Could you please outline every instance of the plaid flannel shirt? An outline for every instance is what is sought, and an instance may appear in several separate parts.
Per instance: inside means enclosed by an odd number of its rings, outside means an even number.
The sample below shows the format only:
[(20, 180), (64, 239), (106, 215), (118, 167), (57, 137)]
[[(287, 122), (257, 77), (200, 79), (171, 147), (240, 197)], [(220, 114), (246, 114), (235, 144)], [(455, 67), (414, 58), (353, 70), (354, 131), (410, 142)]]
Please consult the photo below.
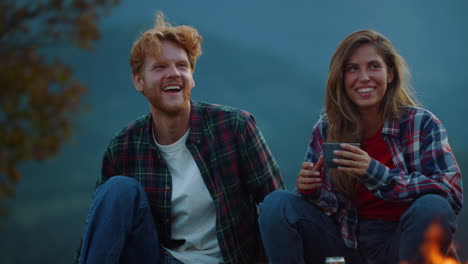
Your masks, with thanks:
[[(261, 133), (257, 128), (253, 116), (245, 111), (223, 106), (191, 101), (190, 131), (186, 144), (194, 159), (216, 207), (216, 232), (224, 263), (252, 263), (258, 260), (267, 260), (261, 242), (257, 218), (257, 206), (267, 194), (277, 189), (285, 189), (278, 166)], [(102, 167), (102, 176), (97, 183), (97, 187), (111, 177), (117, 175), (124, 175), (137, 179), (143, 186), (148, 196), (160, 241), (167, 248), (175, 248), (178, 244), (171, 239), (171, 207), (172, 179), (165, 161), (152, 138), (152, 115), (148, 114), (133, 122), (111, 141), (104, 155)]]
[[(382, 136), (390, 150), (396, 169), (390, 169), (376, 160), (372, 159), (366, 174), (361, 177), (360, 181), (376, 196), (387, 201), (400, 202), (411, 202), (426, 194), (437, 194), (448, 200), (457, 215), (462, 208), (463, 194), (461, 173), (455, 158), (449, 145), (446, 131), (443, 125), (436, 116), (424, 109), (412, 107), (407, 107), (402, 117), (398, 120), (387, 120), (382, 130)], [(358, 216), (356, 207), (333, 187), (325, 169), (321, 172), (325, 177), (321, 188), (312, 193), (303, 195), (304, 198), (319, 207), (328, 215), (336, 219), (340, 226), (342, 236), (347, 246), (353, 248), (357, 248), (356, 230)], [(315, 163), (322, 154), (322, 143), (326, 141), (327, 121), (325, 115), (315, 124), (306, 155), (305, 160)]]

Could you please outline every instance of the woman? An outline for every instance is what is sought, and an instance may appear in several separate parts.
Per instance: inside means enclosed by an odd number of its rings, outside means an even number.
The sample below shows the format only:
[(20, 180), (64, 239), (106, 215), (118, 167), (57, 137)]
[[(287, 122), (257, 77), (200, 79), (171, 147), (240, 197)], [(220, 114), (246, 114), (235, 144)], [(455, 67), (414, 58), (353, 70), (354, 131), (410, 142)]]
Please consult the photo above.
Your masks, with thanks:
[[(456, 229), (456, 217), (462, 206), (463, 194), (460, 170), (448, 143), (446, 130), (440, 121), (429, 111), (419, 108), (409, 92), (407, 82), (409, 75), (405, 61), (396, 51), (388, 39), (374, 30), (362, 30), (353, 33), (341, 42), (331, 59), (325, 99), (325, 115), (320, 118), (314, 127), (304, 162), (297, 178), (298, 195), (286, 192), (277, 191), (266, 197), (260, 209), (259, 219), (263, 242), (271, 263), (324, 263), (325, 258), (331, 256), (344, 256), (347, 264), (352, 263), (421, 263), (420, 250), (427, 228), (436, 220), (443, 231), (442, 252), (447, 253)], [(337, 168), (323, 167), (322, 146), (325, 142), (349, 142), (361, 143), (360, 148), (349, 144), (341, 144), (342, 150), (335, 151)]]

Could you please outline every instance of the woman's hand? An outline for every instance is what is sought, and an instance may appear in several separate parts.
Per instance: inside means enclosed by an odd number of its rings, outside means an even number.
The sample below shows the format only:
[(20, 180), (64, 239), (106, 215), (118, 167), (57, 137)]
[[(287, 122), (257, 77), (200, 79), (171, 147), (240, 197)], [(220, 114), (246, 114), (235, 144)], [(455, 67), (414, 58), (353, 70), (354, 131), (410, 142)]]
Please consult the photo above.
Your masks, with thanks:
[(321, 155), (316, 164), (309, 162), (304, 162), (297, 178), (297, 186), (300, 191), (309, 193), (314, 191), (321, 186), (322, 182), (321, 172), (323, 165), (323, 158)]
[(340, 145), (343, 150), (335, 150), (334, 153), (337, 156), (345, 158), (343, 159), (336, 159), (338, 158), (332, 159), (334, 163), (338, 164), (338, 170), (351, 175), (360, 177), (364, 175), (367, 171), (369, 167), (371, 162), (371, 158), (365, 151), (358, 147), (344, 143)]

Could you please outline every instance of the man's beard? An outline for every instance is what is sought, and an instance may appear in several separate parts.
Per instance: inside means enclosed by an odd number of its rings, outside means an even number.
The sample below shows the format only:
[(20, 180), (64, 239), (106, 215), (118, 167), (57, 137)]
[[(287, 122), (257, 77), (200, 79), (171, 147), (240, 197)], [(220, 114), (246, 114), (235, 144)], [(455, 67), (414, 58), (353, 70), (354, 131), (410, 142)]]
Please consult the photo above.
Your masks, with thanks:
[(161, 112), (169, 116), (176, 116), (183, 111), (188, 108), (188, 105), (184, 99), (184, 103), (183, 104), (173, 105), (160, 104), (156, 106), (154, 105), (152, 106), (156, 109), (160, 112)]
[(170, 104), (166, 104), (161, 97), (157, 98), (156, 102), (150, 102), (153, 107), (160, 112), (161, 112), (169, 116), (177, 116), (177, 115), (185, 110), (191, 106), (189, 106), (190, 98), (190, 92), (188, 92), (188, 95), (186, 90), (183, 90), (183, 102), (180, 104), (174, 105)]

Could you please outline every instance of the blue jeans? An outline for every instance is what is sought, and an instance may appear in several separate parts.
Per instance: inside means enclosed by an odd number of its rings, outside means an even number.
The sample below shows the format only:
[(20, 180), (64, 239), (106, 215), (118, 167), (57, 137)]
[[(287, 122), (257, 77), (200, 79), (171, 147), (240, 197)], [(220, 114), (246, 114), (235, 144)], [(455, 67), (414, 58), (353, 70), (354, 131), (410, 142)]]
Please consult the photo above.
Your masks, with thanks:
[(160, 244), (146, 193), (140, 183), (133, 178), (122, 176), (113, 176), (96, 190), (91, 208), (86, 223), (83, 236), (82, 246), (78, 263), (97, 263), (101, 264), (108, 263), (135, 263), (168, 264), (179, 264), (181, 263), (165, 253)]
[(404, 260), (409, 260), (413, 263), (421, 263), (419, 249), (428, 225), (434, 220), (439, 220), (444, 234), (444, 240), (441, 247), (442, 252), (446, 252), (452, 240), (456, 227), (456, 217), (451, 207), (445, 199), (436, 195), (425, 195), (416, 200), (403, 215), (398, 223), (380, 220), (370, 220), (360, 219), (358, 226), (358, 250), (346, 247), (340, 231), (339, 225), (322, 211), (296, 194), (284, 191), (275, 191), (266, 197), (260, 207), (259, 225), (264, 245), (269, 260), (271, 264), (279, 263), (283, 264), (292, 263), (324, 263), (325, 257), (338, 256), (344, 256), (347, 264), (364, 263), (394, 264)]

